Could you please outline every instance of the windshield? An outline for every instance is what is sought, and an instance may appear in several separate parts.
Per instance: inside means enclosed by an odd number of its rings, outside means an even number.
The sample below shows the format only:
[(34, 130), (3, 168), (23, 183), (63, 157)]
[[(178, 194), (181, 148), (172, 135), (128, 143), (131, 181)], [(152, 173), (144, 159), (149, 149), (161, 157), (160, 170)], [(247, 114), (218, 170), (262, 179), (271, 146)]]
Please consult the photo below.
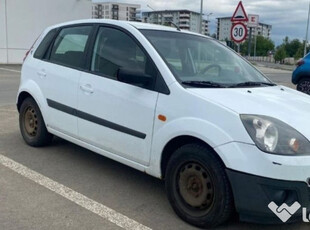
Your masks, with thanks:
[(237, 54), (223, 45), (216, 41), (211, 39), (195, 35), (176, 32), (149, 30), (140, 30), (152, 44), (167, 64), (177, 80), (185, 85), (190, 85), (193, 87), (246, 87), (250, 86), (253, 87), (273, 85), (264, 75), (254, 68), (247, 62)]

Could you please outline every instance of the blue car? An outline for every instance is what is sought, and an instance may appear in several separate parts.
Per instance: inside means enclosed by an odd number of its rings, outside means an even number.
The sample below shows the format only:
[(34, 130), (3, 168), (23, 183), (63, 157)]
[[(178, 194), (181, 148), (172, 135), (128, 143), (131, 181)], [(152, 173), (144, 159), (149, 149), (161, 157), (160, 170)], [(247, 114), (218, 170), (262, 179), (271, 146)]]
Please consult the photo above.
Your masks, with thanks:
[(310, 53), (308, 53), (305, 57), (301, 59), (297, 62), (297, 66), (293, 73), (292, 78), (292, 83), (296, 85), (297, 85), (297, 90), (305, 93), (310, 95)]

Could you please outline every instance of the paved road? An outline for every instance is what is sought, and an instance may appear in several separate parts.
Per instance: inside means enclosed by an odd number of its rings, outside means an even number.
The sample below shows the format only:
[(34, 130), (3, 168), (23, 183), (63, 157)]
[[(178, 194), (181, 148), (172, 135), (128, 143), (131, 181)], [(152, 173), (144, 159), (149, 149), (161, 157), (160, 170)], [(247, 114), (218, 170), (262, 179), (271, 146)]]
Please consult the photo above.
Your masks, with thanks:
[[(174, 213), (165, 197), (164, 183), (157, 179), (79, 147), (60, 139), (56, 138), (51, 146), (42, 148), (31, 148), (24, 143), (19, 133), (18, 126), (18, 115), (15, 109), (14, 102), (19, 79), (19, 73), (3, 70), (7, 68), (19, 71), (19, 67), (5, 66), (0, 66), (0, 180), (0, 229), (120, 229), (124, 228), (131, 229), (148, 229), (196, 229), (181, 221)], [(303, 224), (297, 224), (282, 226), (265, 226), (241, 223), (234, 217), (229, 223), (216, 229), (309, 229), (309, 225)], [(272, 70), (268, 70), (271, 77), (289, 84), (290, 73), (283, 73), (279, 76)]]
[(283, 85), (296, 89), (296, 85), (295, 87), (291, 82), (292, 71), (284, 70), (269, 68), (261, 66), (257, 66), (259, 70), (260, 70), (270, 79), (274, 82), (278, 84)]
[(289, 65), (276, 63), (264, 62), (256, 62), (254, 61), (253, 63), (258, 66), (262, 66), (270, 68), (283, 70), (292, 71), (296, 68), (296, 65)]
[[(14, 71), (18, 71), (20, 70), (20, 66), (10, 66), (0, 65), (0, 106), (10, 104), (14, 104), (19, 84), (20, 73)], [(4, 69), (8, 69), (13, 71), (7, 71)]]

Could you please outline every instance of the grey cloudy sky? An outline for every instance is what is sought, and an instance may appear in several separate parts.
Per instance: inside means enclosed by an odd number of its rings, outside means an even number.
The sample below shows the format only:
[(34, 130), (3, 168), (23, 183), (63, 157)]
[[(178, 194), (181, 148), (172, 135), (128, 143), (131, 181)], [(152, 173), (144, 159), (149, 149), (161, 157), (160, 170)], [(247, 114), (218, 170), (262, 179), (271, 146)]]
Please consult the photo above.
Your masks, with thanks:
[[(260, 14), (260, 22), (261, 22), (273, 25), (272, 34), (272, 38), (278, 46), (286, 35), (292, 38), (305, 39), (309, 4), (310, 0), (243, 0), (244, 7), (248, 14)], [(200, 11), (200, 0), (136, 0), (132, 1), (126, 0), (116, 0), (119, 2), (136, 3), (141, 4), (143, 10), (152, 11), (146, 6), (149, 5), (156, 10), (173, 9), (187, 9), (195, 11)], [(239, 1), (240, 0), (204, 0), (204, 13), (208, 13), (212, 12), (214, 14), (209, 18), (211, 21), (211, 33), (215, 32), (216, 26), (216, 18), (224, 16), (232, 16), (233, 13)], [(96, 1), (103, 1), (101, 0), (93, 0)]]

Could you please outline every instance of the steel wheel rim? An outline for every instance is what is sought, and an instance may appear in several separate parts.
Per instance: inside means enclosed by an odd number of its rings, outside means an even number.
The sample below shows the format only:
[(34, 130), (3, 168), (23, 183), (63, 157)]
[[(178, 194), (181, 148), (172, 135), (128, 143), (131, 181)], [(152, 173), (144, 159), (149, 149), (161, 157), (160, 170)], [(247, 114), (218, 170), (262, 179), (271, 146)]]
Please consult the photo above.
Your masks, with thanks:
[(38, 128), (38, 120), (36, 112), (34, 108), (30, 106), (25, 110), (24, 117), (24, 123), (25, 131), (26, 131), (28, 135), (33, 137), (36, 136)]
[(310, 81), (305, 81), (301, 82), (298, 86), (298, 90), (305, 93), (310, 95)]
[(197, 210), (205, 212), (209, 212), (209, 210), (213, 207), (214, 201), (214, 185), (211, 177), (209, 172), (203, 167), (198, 163), (187, 163), (183, 165), (180, 169), (178, 173), (177, 181), (178, 189), (179, 194), (183, 201), (189, 209)]

